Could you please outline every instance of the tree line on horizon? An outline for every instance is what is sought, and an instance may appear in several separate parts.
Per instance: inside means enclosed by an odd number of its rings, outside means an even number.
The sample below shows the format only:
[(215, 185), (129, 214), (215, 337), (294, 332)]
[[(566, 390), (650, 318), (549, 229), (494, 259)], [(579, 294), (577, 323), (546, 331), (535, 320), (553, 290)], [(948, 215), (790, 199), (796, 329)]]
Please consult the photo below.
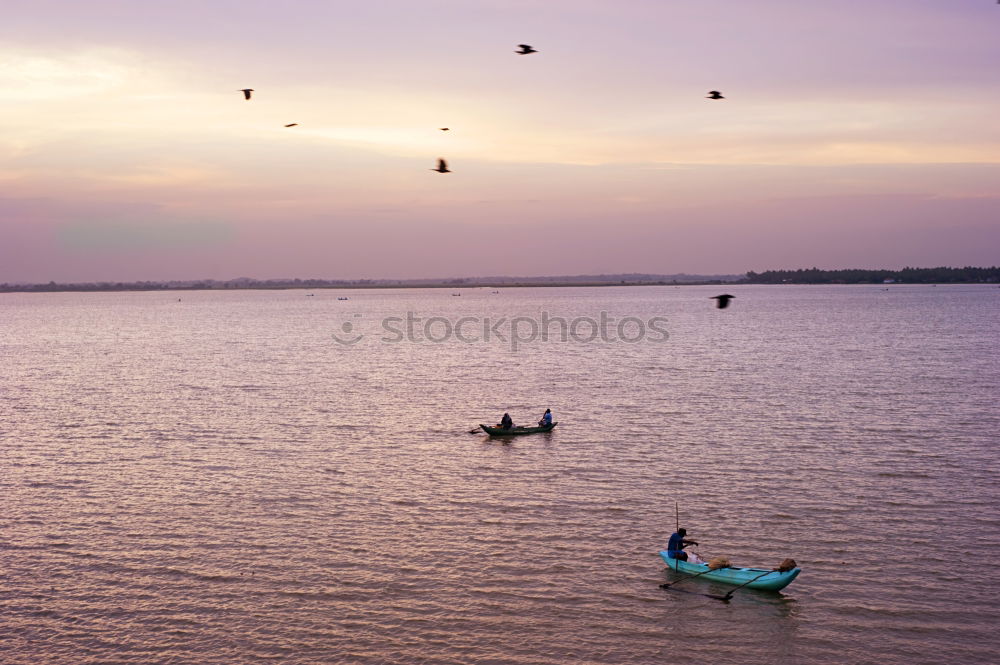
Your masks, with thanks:
[(746, 282), (754, 284), (869, 284), (885, 283), (888, 279), (898, 283), (991, 283), (1000, 281), (1000, 267), (973, 267), (953, 268), (949, 267), (919, 268), (906, 267), (901, 270), (854, 269), (822, 270), (814, 267), (810, 269), (786, 270), (770, 270), (759, 273), (751, 271), (746, 274)]

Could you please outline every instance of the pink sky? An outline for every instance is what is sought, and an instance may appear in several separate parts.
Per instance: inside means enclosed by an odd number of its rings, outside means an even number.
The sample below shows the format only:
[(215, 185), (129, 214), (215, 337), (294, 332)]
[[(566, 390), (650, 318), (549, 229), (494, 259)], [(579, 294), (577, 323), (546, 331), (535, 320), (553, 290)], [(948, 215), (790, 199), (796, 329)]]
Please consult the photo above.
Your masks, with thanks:
[[(988, 0), (760, 0), (750, 3), (681, 0), (457, 0), (344, 2), (332, 0), (170, 2), (11, 0), (0, 24), (0, 282), (267, 277), (378, 278), (638, 272), (736, 273), (770, 268), (989, 265), (1000, 263), (1000, 38), (1000, 6)], [(453, 174), (430, 172), (438, 156), (448, 158)], [(526, 57), (513, 54), (518, 43), (532, 43), (540, 52)], [(715, 88), (728, 99), (704, 99)], [(255, 88), (250, 103), (237, 90)]]

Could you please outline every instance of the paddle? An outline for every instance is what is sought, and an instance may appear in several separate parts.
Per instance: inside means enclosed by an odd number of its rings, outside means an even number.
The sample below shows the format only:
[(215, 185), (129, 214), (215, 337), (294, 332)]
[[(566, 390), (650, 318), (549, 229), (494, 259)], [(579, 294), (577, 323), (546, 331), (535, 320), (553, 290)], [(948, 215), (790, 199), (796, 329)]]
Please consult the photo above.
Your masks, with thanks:
[(766, 571), (760, 575), (759, 575), (745, 583), (728, 592), (725, 596), (721, 596), (713, 594), (705, 594), (706, 596), (720, 600), (724, 602), (728, 602), (736, 591), (769, 574), (775, 571)]

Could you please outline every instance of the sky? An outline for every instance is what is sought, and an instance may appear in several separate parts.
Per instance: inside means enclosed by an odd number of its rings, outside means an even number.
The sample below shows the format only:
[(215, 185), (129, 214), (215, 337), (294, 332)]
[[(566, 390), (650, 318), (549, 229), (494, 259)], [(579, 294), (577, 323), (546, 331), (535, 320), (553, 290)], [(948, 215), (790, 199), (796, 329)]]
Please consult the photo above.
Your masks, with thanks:
[[(723, 274), (790, 268), (1000, 265), (1000, 6), (992, 0), (753, 0), (350, 0), (5, 0), (0, 32), (0, 282), (61, 282), (254, 278), (392, 279), (489, 275), (555, 275), (633, 272)], [(446, 158), (452, 173), (433, 172), (438, 157)], [(520, 43), (532, 44), (538, 53), (515, 55)], [(705, 99), (709, 90), (721, 90), (725, 100)], [(239, 89), (256, 90), (247, 102)]]

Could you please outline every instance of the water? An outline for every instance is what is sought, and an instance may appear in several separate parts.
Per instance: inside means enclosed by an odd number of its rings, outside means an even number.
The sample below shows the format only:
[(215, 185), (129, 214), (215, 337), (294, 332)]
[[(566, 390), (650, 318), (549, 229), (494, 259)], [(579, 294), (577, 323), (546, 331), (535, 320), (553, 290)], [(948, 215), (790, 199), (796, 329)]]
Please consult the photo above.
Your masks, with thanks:
[[(728, 310), (713, 309), (718, 287), (491, 289), (370, 291), (315, 291), (51, 294), (0, 294), (0, 571), (0, 661), (12, 665), (47, 663), (662, 663), (940, 663), (992, 661), (998, 647), (998, 477), (1000, 288), (983, 286), (724, 287), (737, 296)], [(380, 320), (409, 312), (425, 317), (609, 316), (665, 317), (666, 342), (525, 342), (516, 353), (508, 340), (381, 343)], [(726, 555), (739, 564), (772, 567), (791, 555), (805, 570), (782, 595), (740, 590), (729, 604), (658, 587), (674, 576), (657, 556), (674, 526), (675, 500), (702, 556)], [(549, 406), (560, 424), (553, 433), (500, 442), (467, 431), (510, 410), (516, 422), (531, 423)], [(728, 589), (692, 579), (677, 588), (718, 594)], [(360, 342), (339, 345), (346, 321)], [(463, 329), (467, 337), (483, 333), (475, 321)]]

